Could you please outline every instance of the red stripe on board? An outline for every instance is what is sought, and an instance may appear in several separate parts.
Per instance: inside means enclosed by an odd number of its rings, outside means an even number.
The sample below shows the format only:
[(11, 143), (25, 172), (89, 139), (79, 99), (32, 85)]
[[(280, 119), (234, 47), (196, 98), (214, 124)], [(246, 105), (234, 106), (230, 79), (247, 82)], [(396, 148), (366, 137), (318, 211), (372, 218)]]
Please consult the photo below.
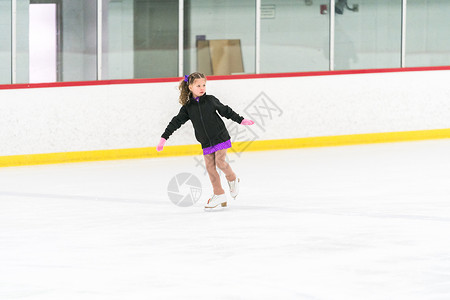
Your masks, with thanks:
[(86, 81), (58, 82), (44, 83), (13, 84), (5, 85), (0, 85), (0, 89), (15, 89), (38, 88), (64, 87), (85, 86), (108, 85), (113, 84), (128, 84), (151, 83), (176, 82), (181, 79), (177, 77), (173, 77), (171, 78), (157, 78), (135, 79), (106, 80)]
[(382, 73), (402, 72), (421, 71), (429, 71), (450, 70), (450, 66), (438, 66), (436, 67), (421, 67), (399, 68), (370, 69), (349, 70), (327, 71), (300, 72), (284, 73), (276, 73), (256, 74), (252, 74), (225, 76), (208, 76), (208, 80), (221, 80), (244, 79), (269, 78), (298, 77), (318, 76), (341, 75), (361, 74)]
[[(283, 73), (248, 74), (236, 75), (212, 76), (207, 76), (208, 80), (226, 80), (249, 79), (272, 78), (304, 77), (313, 76), (347, 75), (358, 74), (386, 73), (399, 72), (424, 71), (429, 71), (450, 70), (450, 66), (438, 66), (434, 67), (421, 67), (399, 68), (372, 69), (350, 70), (328, 71), (299, 72)], [(0, 85), (0, 89), (16, 89), (39, 88), (68, 87), (105, 85), (118, 84), (129, 84), (152, 83), (177, 82), (181, 80), (181, 77), (171, 77), (167, 78), (157, 78), (135, 79), (102, 80), (94, 81), (83, 81), (63, 82), (41, 83), (17, 84), (12, 84)]]

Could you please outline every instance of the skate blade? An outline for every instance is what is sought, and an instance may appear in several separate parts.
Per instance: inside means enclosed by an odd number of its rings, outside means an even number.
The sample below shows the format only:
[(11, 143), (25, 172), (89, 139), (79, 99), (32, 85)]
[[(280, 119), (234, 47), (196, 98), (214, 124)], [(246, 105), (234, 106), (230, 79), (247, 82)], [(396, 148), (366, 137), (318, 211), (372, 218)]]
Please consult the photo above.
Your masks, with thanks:
[[(237, 199), (236, 198), (239, 194), (234, 195), (234, 196), (230, 194), (230, 195), (233, 199)], [(240, 183), (240, 178), (237, 179), (238, 183)]]
[(205, 207), (204, 210), (207, 211), (216, 211), (224, 209), (226, 206), (227, 208), (227, 202), (225, 202), (220, 204), (219, 204), (213, 207)]

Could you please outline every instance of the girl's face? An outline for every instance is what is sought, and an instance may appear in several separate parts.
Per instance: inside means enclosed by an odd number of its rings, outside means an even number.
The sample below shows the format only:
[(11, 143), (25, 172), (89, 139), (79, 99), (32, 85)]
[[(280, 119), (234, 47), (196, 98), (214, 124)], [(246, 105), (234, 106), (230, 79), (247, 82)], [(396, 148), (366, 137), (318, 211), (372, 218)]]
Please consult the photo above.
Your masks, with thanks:
[(204, 78), (197, 78), (199, 79), (195, 79), (193, 83), (190, 86), (189, 84), (189, 88), (192, 93), (194, 98), (199, 97), (205, 94), (206, 90), (206, 79)]

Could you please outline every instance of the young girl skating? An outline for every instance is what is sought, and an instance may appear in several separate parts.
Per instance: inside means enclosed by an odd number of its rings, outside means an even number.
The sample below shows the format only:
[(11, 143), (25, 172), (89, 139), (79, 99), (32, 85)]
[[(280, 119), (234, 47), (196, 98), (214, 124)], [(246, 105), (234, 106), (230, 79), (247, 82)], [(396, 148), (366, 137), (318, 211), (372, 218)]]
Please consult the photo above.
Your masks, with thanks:
[(231, 197), (235, 198), (239, 192), (239, 179), (225, 160), (227, 149), (231, 147), (230, 136), (222, 119), (217, 113), (242, 125), (251, 125), (255, 123), (251, 120), (245, 119), (232, 110), (229, 106), (223, 105), (216, 97), (206, 94), (206, 78), (204, 74), (198, 72), (194, 72), (182, 80), (179, 85), (180, 94), (179, 101), (182, 106), (178, 114), (174, 116), (166, 128), (156, 149), (159, 151), (163, 150), (164, 145), (169, 136), (190, 119), (194, 128), (196, 138), (202, 147), (206, 167), (213, 189), (213, 194), (206, 204), (205, 209), (212, 209), (219, 206), (227, 207), (227, 199), (223, 188), (220, 181), (220, 177), (217, 171), (216, 166), (224, 173), (228, 183)]

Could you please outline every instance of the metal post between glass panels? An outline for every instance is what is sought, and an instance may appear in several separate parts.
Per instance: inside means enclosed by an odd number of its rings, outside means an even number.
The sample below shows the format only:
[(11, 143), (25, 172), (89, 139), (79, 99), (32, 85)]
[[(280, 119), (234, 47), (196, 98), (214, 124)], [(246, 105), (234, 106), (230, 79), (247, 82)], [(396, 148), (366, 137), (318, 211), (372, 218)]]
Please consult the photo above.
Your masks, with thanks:
[(17, 16), (17, 0), (11, 0), (11, 83), (14, 84), (16, 83), (17, 67), (16, 60), (17, 62), (17, 53), (16, 49), (17, 43), (16, 28), (17, 24), (16, 20)]
[(184, 65), (184, 0), (179, 0), (179, 11), (178, 20), (179, 18), (178, 25), (178, 75), (179, 77), (183, 77), (184, 72), (183, 67), (184, 69), (183, 63)]
[(255, 73), (258, 74), (260, 73), (260, 53), (261, 27), (261, 0), (256, 0), (255, 7), (256, 11), (255, 30)]
[(97, 77), (96, 75), (98, 81), (102, 79), (102, 56), (103, 52), (102, 41), (102, 12), (102, 0), (97, 0)]
[(405, 46), (406, 42), (406, 14), (407, 0), (402, 0), (402, 10), (401, 23), (402, 21), (401, 27), (402, 25), (401, 32), (401, 66), (399, 67), (404, 68), (405, 66), (405, 60), (406, 50)]
[(329, 69), (330, 71), (334, 70), (334, 56), (335, 36), (335, 0), (330, 0), (330, 14), (329, 26), (330, 30), (329, 35)]

